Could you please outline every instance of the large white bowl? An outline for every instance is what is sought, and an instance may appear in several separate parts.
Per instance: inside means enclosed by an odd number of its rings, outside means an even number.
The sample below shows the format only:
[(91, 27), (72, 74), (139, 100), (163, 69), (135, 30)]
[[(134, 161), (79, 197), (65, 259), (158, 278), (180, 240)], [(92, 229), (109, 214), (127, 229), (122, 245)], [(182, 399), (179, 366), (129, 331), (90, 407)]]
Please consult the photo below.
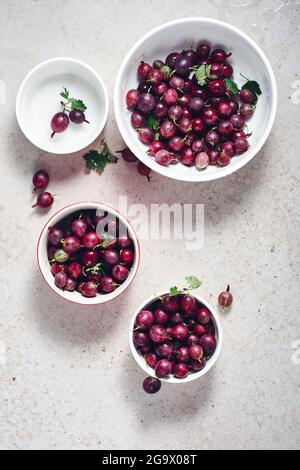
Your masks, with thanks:
[[(140, 261), (140, 249), (138, 239), (134, 229), (129, 221), (119, 212), (115, 209), (105, 204), (94, 202), (81, 202), (67, 206), (59, 211), (47, 222), (42, 231), (39, 238), (37, 248), (37, 258), (40, 271), (43, 278), (48, 286), (57, 294), (64, 299), (80, 305), (96, 305), (105, 303), (114, 299), (124, 293), (133, 281), (137, 273)], [(127, 229), (129, 234), (132, 239), (135, 253), (135, 259), (129, 275), (125, 282), (113, 292), (108, 294), (100, 294), (93, 298), (87, 298), (83, 296), (77, 291), (71, 292), (61, 290), (55, 285), (53, 276), (51, 272), (47, 251), (49, 228), (54, 226), (63, 219), (75, 212), (86, 210), (95, 210), (107, 212), (120, 220)]]
[[(185, 383), (193, 381), (205, 375), (215, 364), (220, 355), (222, 347), (223, 337), (222, 326), (218, 314), (212, 306), (203, 298), (197, 294), (193, 293), (193, 296), (211, 312), (217, 341), (217, 347), (212, 357), (208, 360), (204, 369), (198, 372), (189, 374), (185, 379), (179, 379), (173, 376), (159, 380), (169, 383)], [(143, 310), (147, 310), (147, 307), (154, 301), (163, 296), (169, 294), (169, 291), (163, 291), (157, 295), (153, 295), (146, 300), (139, 306), (131, 320), (129, 334), (129, 342), (131, 351), (134, 358), (138, 364), (145, 372), (149, 376), (155, 376), (154, 370), (147, 363), (145, 359), (136, 348), (133, 341), (133, 333), (135, 325), (135, 319), (139, 312)]]
[[(260, 150), (266, 141), (272, 129), (277, 109), (277, 87), (273, 71), (267, 57), (253, 40), (240, 30), (226, 23), (211, 18), (184, 18), (163, 25), (151, 31), (141, 38), (127, 54), (120, 68), (115, 85), (114, 106), (117, 123), (122, 136), (127, 145), (138, 158), (149, 167), (159, 173), (177, 180), (194, 182), (201, 181), (207, 181), (223, 177), (236, 171), (250, 161)], [(233, 54), (230, 60), (234, 68), (235, 74), (235, 81), (240, 85), (245, 83), (239, 73), (259, 82), (263, 93), (259, 100), (255, 115), (249, 122), (249, 129), (254, 132), (250, 139), (251, 147), (244, 155), (234, 158), (229, 166), (222, 168), (211, 166), (204, 171), (200, 172), (194, 167), (190, 168), (180, 164), (171, 166), (166, 168), (158, 164), (146, 154), (148, 148), (139, 141), (137, 133), (132, 127), (130, 121), (131, 112), (127, 109), (125, 98), (128, 90), (137, 87), (137, 68), (141, 61), (152, 63), (154, 59), (165, 59), (170, 52), (188, 49), (192, 46), (195, 47), (199, 41), (204, 39), (208, 41), (215, 47), (222, 46)]]
[[(103, 130), (108, 116), (108, 95), (104, 83), (96, 72), (88, 65), (81, 61), (70, 58), (54, 58), (38, 65), (25, 77), (18, 91), (16, 103), (16, 114), (19, 125), (27, 139), (42, 150), (56, 154), (68, 154), (82, 150), (93, 142)], [(91, 124), (84, 123), (79, 125), (71, 123), (66, 131), (51, 138), (51, 129), (50, 125), (53, 115), (62, 110), (60, 93), (65, 86), (73, 97), (83, 100), (87, 107), (86, 118)]]

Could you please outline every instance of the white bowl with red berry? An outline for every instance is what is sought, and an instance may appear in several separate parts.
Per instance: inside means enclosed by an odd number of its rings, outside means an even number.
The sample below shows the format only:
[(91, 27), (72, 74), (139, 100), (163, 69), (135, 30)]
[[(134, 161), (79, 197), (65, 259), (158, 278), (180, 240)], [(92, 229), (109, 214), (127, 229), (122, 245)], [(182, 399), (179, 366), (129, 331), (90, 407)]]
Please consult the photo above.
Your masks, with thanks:
[(28, 73), (19, 88), (16, 101), (16, 114), (19, 125), (27, 139), (36, 146), (45, 151), (56, 154), (67, 154), (79, 151), (87, 147), (97, 138), (104, 128), (107, 120), (109, 104), (107, 90), (102, 80), (96, 71), (87, 64), (79, 60), (67, 57), (59, 57), (42, 62)]
[(62, 298), (81, 305), (95, 305), (102, 304), (114, 299), (124, 293), (133, 281), (139, 267), (140, 253), (138, 238), (130, 222), (117, 210), (105, 204), (94, 202), (82, 202), (70, 205), (60, 210), (47, 222), (42, 231), (38, 242), (37, 251), (38, 264), (42, 276), (49, 287)]
[(277, 109), (277, 89), (273, 70), (266, 56), (255, 42), (240, 30), (226, 23), (208, 18), (183, 18), (163, 25), (151, 31), (141, 38), (127, 54), (120, 68), (116, 81), (114, 99), (116, 120), (123, 138), (134, 155), (151, 169), (165, 176), (178, 180), (194, 182), (214, 180), (230, 174), (241, 168), (259, 152), (271, 132)]
[(200, 295), (191, 291), (196, 285), (200, 286), (200, 282), (193, 275), (187, 278), (189, 286), (181, 291), (175, 288), (151, 296), (138, 307), (131, 321), (129, 335), (129, 341), (132, 354), (136, 361), (149, 377), (144, 381), (144, 390), (149, 393), (156, 393), (160, 387), (160, 381), (170, 383), (185, 383), (193, 381), (205, 375), (215, 364), (220, 354), (222, 346), (222, 326), (218, 315), (214, 308)]

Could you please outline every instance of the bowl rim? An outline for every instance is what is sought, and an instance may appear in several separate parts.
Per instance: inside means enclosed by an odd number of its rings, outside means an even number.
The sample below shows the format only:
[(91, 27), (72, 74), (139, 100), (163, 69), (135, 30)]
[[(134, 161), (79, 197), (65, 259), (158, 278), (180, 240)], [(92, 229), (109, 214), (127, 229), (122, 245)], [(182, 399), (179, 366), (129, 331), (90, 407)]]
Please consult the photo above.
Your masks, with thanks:
[[(217, 361), (221, 353), (223, 342), (223, 330), (219, 314), (208, 301), (198, 294), (193, 292), (192, 295), (202, 304), (209, 309), (212, 314), (217, 334), (217, 347), (213, 355), (209, 360), (203, 370), (190, 374), (184, 379), (179, 379), (173, 376), (159, 379), (163, 382), (175, 384), (179, 384), (191, 382), (207, 374)], [(147, 375), (154, 376), (154, 369), (147, 365), (145, 360), (135, 347), (133, 341), (133, 331), (136, 317), (138, 313), (146, 307), (154, 300), (164, 295), (169, 294), (169, 290), (165, 290), (157, 294), (152, 295), (142, 302), (136, 310), (130, 322), (129, 335), (129, 343), (131, 352), (136, 362)]]
[[(154, 171), (162, 175), (178, 181), (193, 182), (202, 182), (216, 180), (232, 174), (243, 167), (258, 154), (266, 142), (271, 132), (276, 117), (278, 105), (278, 93), (275, 75), (269, 60), (266, 55), (254, 40), (240, 29), (228, 23), (213, 18), (205, 17), (188, 17), (181, 18), (167, 22), (154, 28), (140, 38), (131, 48), (126, 55), (122, 62), (116, 77), (114, 92), (114, 109), (117, 125), (123, 139), (133, 153), (145, 164)], [(168, 171), (169, 169), (158, 164), (151, 158), (147, 157), (146, 153), (142, 156), (132, 139), (129, 136), (123, 123), (120, 101), (121, 83), (125, 68), (132, 57), (142, 44), (150, 38), (159, 33), (163, 30), (176, 25), (184, 23), (193, 23), (191, 22), (207, 23), (221, 26), (230, 30), (240, 36), (252, 46), (260, 57), (266, 68), (270, 82), (272, 99), (271, 102), (271, 108), (269, 121), (264, 133), (257, 145), (257, 148), (252, 155), (251, 148), (244, 156), (245, 158), (239, 160), (235, 166), (229, 165), (225, 167), (221, 167), (218, 172), (211, 174), (203, 172), (194, 173), (189, 175), (174, 174)]]
[[(65, 206), (53, 214), (41, 230), (38, 240), (36, 250), (36, 256), (39, 270), (43, 280), (50, 289), (58, 296), (68, 302), (87, 307), (93, 307), (111, 302), (124, 294), (127, 289), (131, 286), (138, 272), (140, 265), (141, 254), (140, 251), (140, 243), (136, 232), (132, 224), (127, 217), (126, 217), (118, 210), (109, 204), (93, 201), (84, 201), (82, 202), (72, 203)], [(40, 257), (41, 249), (41, 242), (43, 237), (46, 233), (51, 223), (58, 215), (63, 213), (68, 209), (74, 207), (74, 211), (76, 211), (76, 207), (80, 208), (84, 205), (88, 206), (92, 204), (98, 206), (105, 210), (112, 211), (120, 215), (127, 223), (134, 236), (135, 251), (135, 265), (134, 272), (131, 278), (125, 281), (122, 285), (127, 285), (122, 291), (118, 293), (119, 289), (117, 289), (111, 294), (115, 294), (111, 298), (107, 298), (107, 296), (96, 296), (100, 300), (97, 302), (89, 303), (86, 297), (86, 302), (82, 302), (68, 298), (63, 295), (63, 291), (59, 291), (54, 288), (52, 283), (49, 283), (44, 274)]]
[[(29, 71), (21, 83), (18, 89), (15, 106), (16, 119), (21, 130), (28, 141), (38, 148), (48, 153), (60, 155), (67, 155), (81, 151), (87, 147), (96, 140), (103, 130), (107, 122), (109, 110), (109, 99), (108, 92), (103, 80), (93, 67), (82, 61), (71, 57), (53, 57), (55, 58), (48, 59), (38, 64)], [(76, 64), (88, 70), (98, 82), (103, 91), (104, 99), (104, 105), (103, 118), (101, 123), (90, 138), (85, 142), (84, 147), (74, 148), (67, 152), (62, 151), (58, 148), (54, 150), (49, 148), (45, 145), (40, 145), (34, 142), (25, 129), (22, 122), (20, 102), (23, 93), (26, 86), (32, 77), (34, 75), (41, 69), (55, 63), (71, 63)]]

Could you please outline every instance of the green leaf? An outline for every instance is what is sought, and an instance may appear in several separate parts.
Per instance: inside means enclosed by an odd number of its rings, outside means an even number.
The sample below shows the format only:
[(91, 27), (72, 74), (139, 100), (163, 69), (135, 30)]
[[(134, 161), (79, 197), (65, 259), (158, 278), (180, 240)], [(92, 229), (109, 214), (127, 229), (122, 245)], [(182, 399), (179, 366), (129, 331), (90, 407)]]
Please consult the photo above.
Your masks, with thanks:
[(208, 78), (209, 79), (215, 78), (211, 75), (211, 65), (202, 65), (199, 67), (194, 67), (193, 70), (195, 71), (195, 75), (199, 85), (202, 86), (204, 86), (207, 82)]
[(101, 153), (105, 156), (107, 163), (116, 163), (118, 162), (118, 158), (110, 152), (108, 146), (104, 140), (102, 140), (101, 143)]
[(154, 132), (158, 131), (159, 127), (160, 127), (159, 122), (154, 116), (150, 115), (149, 115), (146, 121), (146, 126), (151, 128)]
[(92, 150), (83, 156), (86, 161), (86, 166), (89, 170), (93, 170), (98, 172), (101, 173), (103, 172), (106, 166), (107, 162), (105, 156), (95, 150)]
[(206, 77), (210, 79), (215, 79), (215, 76), (211, 74), (211, 67), (212, 67), (211, 65), (207, 65), (206, 68)]
[(111, 244), (111, 243), (115, 241), (115, 239), (112, 235), (106, 234), (105, 234), (103, 238), (103, 240), (101, 244), (99, 246), (103, 248), (108, 248)]
[(262, 91), (258, 82), (253, 80), (249, 80), (248, 78), (241, 74), (242, 77), (247, 80), (245, 84), (243, 85), (242, 90), (248, 89), (253, 92), (255, 98), (254, 103), (255, 104), (257, 103), (258, 99), (259, 96), (262, 95)]
[(227, 87), (227, 89), (229, 89), (233, 94), (237, 94), (239, 93), (239, 89), (237, 85), (234, 81), (229, 79), (225, 79), (224, 81)]
[(250, 80), (244, 84), (242, 88), (243, 89), (248, 89), (250, 90), (258, 96), (260, 96), (262, 93), (260, 86), (257, 81)]
[(107, 163), (117, 163), (118, 161), (118, 157), (117, 157), (114, 155), (109, 151), (107, 155), (106, 156)]
[(198, 82), (200, 86), (204, 86), (206, 83), (206, 67), (205, 65), (201, 65), (200, 67), (195, 70), (195, 75)]
[(64, 87), (63, 86), (63, 90), (60, 94), (61, 97), (66, 100), (69, 100), (69, 91)]
[(179, 289), (175, 286), (173, 287), (171, 287), (170, 290), (170, 296), (173, 297), (178, 295), (183, 294), (183, 291), (177, 290)]
[(189, 285), (188, 290), (192, 290), (196, 289), (200, 287), (202, 283), (196, 276), (190, 275), (192, 276), (188, 276), (185, 278)]
[(87, 272), (90, 272), (95, 275), (100, 274), (98, 273), (103, 273), (103, 271), (102, 267), (103, 267), (102, 263), (99, 263), (94, 266), (90, 268), (84, 270), (84, 272), (85, 276)]
[(66, 102), (61, 104), (63, 104), (65, 108), (65, 109), (72, 110), (79, 110), (83, 112), (85, 112), (87, 108), (83, 101), (81, 100), (70, 97), (70, 95), (69, 90), (65, 87), (63, 87), (63, 91), (59, 94)]
[(83, 156), (86, 162), (86, 166), (89, 170), (93, 170), (99, 173), (103, 172), (107, 164), (118, 163), (118, 158), (110, 152), (109, 148), (104, 140), (101, 140), (101, 146), (99, 150), (100, 151), (92, 150)]
[(83, 112), (85, 112), (87, 108), (85, 104), (84, 104), (82, 100), (79, 100), (72, 98), (71, 103), (71, 108), (74, 110), (79, 110)]
[(191, 290), (197, 289), (201, 286), (202, 282), (195, 276), (191, 275), (186, 277), (185, 278), (188, 284), (188, 287), (183, 289), (184, 290), (180, 290), (175, 286), (170, 288), (170, 296), (172, 297), (185, 294), (187, 292)]

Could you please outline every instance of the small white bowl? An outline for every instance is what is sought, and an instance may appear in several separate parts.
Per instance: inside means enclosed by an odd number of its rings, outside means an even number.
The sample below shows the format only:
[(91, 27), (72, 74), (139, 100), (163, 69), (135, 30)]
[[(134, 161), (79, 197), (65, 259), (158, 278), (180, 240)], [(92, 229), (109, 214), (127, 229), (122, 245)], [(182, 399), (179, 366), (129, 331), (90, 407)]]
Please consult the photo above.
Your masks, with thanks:
[[(178, 384), (179, 383), (184, 383), (191, 382), (205, 375), (215, 364), (221, 352), (223, 337), (222, 326), (218, 315), (214, 308), (203, 298), (197, 294), (193, 293), (196, 300), (208, 308), (212, 315), (213, 324), (214, 324), (217, 343), (217, 347), (213, 355), (207, 362), (203, 370), (190, 374), (184, 379), (179, 379), (173, 376), (166, 378), (160, 379), (162, 382)], [(139, 353), (134, 344), (133, 339), (133, 333), (136, 317), (140, 311), (147, 310), (147, 308), (152, 302), (165, 295), (169, 294), (169, 291), (164, 291), (156, 295), (153, 295), (141, 304), (136, 311), (131, 321), (129, 333), (129, 342), (131, 351), (134, 358), (138, 364), (145, 372), (149, 376), (155, 376), (154, 369), (149, 366), (143, 356)]]
[[(214, 180), (233, 173), (249, 162), (260, 150), (266, 141), (271, 131), (276, 114), (277, 106), (277, 86), (272, 68), (266, 56), (254, 41), (240, 30), (226, 23), (210, 18), (183, 18), (162, 25), (148, 33), (138, 41), (125, 57), (118, 74), (115, 86), (114, 101), (114, 106), (117, 124), (124, 140), (133, 153), (146, 165), (160, 174), (177, 180), (193, 182)], [(136, 131), (132, 128), (130, 120), (131, 112), (127, 109), (125, 100), (127, 91), (133, 88), (138, 88), (137, 69), (140, 62), (144, 61), (152, 64), (153, 60), (158, 59), (165, 60), (169, 53), (195, 47), (200, 40), (208, 40), (215, 47), (224, 47), (233, 54), (230, 60), (234, 68), (235, 80), (239, 85), (245, 83), (239, 73), (259, 82), (263, 93), (259, 98), (257, 109), (253, 118), (249, 121), (248, 125), (253, 134), (250, 140), (251, 147), (244, 155), (233, 158), (229, 166), (221, 168), (212, 166), (201, 172), (194, 167), (190, 168), (181, 164), (164, 167), (156, 163), (147, 153), (148, 148), (140, 142)]]
[[(68, 154), (82, 150), (93, 142), (103, 130), (108, 116), (108, 95), (104, 83), (95, 70), (83, 62), (70, 58), (54, 58), (38, 65), (25, 77), (18, 91), (16, 103), (16, 114), (19, 125), (27, 139), (42, 150), (56, 154)], [(69, 90), (72, 97), (83, 100), (87, 107), (86, 118), (91, 124), (84, 123), (79, 126), (71, 122), (67, 130), (60, 134), (56, 134), (51, 140), (51, 120), (54, 115), (62, 110), (60, 93), (64, 86)]]
[[(72, 204), (60, 210), (55, 214), (51, 218), (44, 227), (39, 238), (37, 248), (37, 255), (38, 265), (42, 276), (48, 286), (57, 294), (64, 299), (80, 305), (94, 305), (103, 304), (116, 298), (125, 292), (133, 281), (138, 271), (140, 260), (140, 250), (138, 238), (132, 225), (122, 214), (115, 209), (105, 204), (94, 202), (82, 202)], [(119, 219), (122, 224), (127, 228), (129, 234), (133, 241), (135, 256), (133, 265), (130, 271), (129, 276), (125, 282), (113, 292), (108, 294), (100, 294), (93, 298), (87, 298), (83, 296), (78, 291), (70, 292), (61, 290), (55, 285), (53, 276), (51, 272), (47, 249), (49, 228), (54, 226), (61, 220), (75, 212), (85, 210), (93, 210), (106, 211), (110, 214)]]

